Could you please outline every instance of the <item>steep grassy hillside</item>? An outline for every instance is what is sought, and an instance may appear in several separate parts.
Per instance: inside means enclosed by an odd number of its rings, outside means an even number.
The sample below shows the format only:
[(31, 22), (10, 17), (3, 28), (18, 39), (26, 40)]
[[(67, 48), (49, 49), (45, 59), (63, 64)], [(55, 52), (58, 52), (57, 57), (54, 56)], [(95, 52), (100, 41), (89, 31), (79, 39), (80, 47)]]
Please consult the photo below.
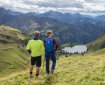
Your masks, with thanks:
[(105, 35), (103, 35), (103, 36), (92, 42), (88, 44), (87, 43), (88, 48), (90, 51), (94, 51), (105, 48)]
[(18, 30), (14, 28), (8, 27), (9, 26), (0, 25), (0, 43), (6, 44), (4, 43), (8, 44), (6, 43), (18, 43), (18, 44), (22, 42), (20, 41), (23, 41), (29, 38), (29, 37), (24, 34)]
[(6, 76), (11, 73), (14, 72), (27, 68), (28, 63), (27, 62), (29, 58), (28, 58), (29, 56), (27, 52), (25, 50), (24, 46), (26, 42), (27, 38), (28, 39), (30, 38), (28, 37), (24, 34), (18, 30), (15, 29), (7, 26), (1, 25), (0, 28), (0, 77), (3, 76), (7, 75)]
[[(74, 55), (70, 57), (64, 58), (64, 57), (59, 59), (57, 62), (57, 67), (54, 75), (53, 75), (49, 77), (46, 76), (45, 72), (45, 68), (43, 72), (43, 70), (41, 70), (41, 74), (40, 78), (42, 79), (38, 80), (35, 80), (35, 78), (33, 78), (33, 84), (31, 85), (105, 85), (105, 49), (102, 49), (102, 50), (89, 54), (85, 54), (84, 56), (76, 55)], [(3, 85), (29, 85), (29, 72), (25, 71), (25, 72), (14, 74), (8, 78), (6, 76), (5, 78), (0, 80), (0, 83)]]

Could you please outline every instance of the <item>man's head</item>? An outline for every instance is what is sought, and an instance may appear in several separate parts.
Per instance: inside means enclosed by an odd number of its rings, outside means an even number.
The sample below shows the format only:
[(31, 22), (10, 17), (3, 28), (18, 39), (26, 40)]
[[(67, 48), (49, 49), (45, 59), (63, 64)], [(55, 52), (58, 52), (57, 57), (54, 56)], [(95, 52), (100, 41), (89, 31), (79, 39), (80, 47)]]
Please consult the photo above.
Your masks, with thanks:
[(39, 37), (40, 32), (39, 31), (35, 31), (34, 34), (35, 37)]
[(47, 37), (52, 37), (53, 35), (52, 31), (50, 30), (48, 30), (47, 33)]

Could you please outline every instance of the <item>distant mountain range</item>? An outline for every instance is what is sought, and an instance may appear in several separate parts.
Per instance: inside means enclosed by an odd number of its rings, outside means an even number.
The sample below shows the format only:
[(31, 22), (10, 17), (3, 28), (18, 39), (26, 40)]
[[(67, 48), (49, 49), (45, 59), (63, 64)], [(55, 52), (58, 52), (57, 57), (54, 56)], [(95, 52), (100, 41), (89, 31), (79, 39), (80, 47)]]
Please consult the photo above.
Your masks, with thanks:
[(40, 14), (34, 13), (28, 13), (24, 14), (17, 12), (13, 12), (9, 10), (5, 10), (4, 8), (0, 8), (0, 24), (8, 25), (12, 27), (14, 27), (20, 30), (29, 35), (32, 35), (33, 31), (38, 30), (42, 32), (44, 32), (48, 29), (52, 29), (53, 30), (56, 37), (57, 37), (61, 44), (66, 43), (88, 43), (96, 39), (102, 35), (105, 31), (105, 17), (104, 15), (102, 16), (93, 17), (85, 15), (77, 14), (79, 13), (73, 14), (67, 13), (63, 14), (59, 12), (50, 11), (45, 13)]

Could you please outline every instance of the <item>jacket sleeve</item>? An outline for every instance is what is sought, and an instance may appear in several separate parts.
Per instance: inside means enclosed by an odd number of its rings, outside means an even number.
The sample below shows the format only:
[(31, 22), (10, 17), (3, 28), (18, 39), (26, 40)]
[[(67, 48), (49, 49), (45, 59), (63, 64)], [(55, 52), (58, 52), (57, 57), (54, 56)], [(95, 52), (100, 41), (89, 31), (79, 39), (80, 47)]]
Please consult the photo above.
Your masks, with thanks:
[(58, 43), (57, 39), (54, 38), (54, 40), (55, 52), (57, 50), (59, 46), (58, 47)]
[(44, 44), (45, 43), (41, 42), (41, 54), (44, 55), (45, 55), (45, 49)]

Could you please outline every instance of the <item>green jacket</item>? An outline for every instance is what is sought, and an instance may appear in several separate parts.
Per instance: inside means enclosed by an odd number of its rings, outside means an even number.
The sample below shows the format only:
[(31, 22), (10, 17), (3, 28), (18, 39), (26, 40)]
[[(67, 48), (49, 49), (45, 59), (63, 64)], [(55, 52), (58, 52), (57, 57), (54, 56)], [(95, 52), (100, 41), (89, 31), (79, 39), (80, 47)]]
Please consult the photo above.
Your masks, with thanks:
[(44, 43), (40, 40), (30, 40), (27, 45), (26, 50), (30, 50), (31, 52), (31, 56), (34, 57), (40, 56), (44, 55), (45, 51)]

